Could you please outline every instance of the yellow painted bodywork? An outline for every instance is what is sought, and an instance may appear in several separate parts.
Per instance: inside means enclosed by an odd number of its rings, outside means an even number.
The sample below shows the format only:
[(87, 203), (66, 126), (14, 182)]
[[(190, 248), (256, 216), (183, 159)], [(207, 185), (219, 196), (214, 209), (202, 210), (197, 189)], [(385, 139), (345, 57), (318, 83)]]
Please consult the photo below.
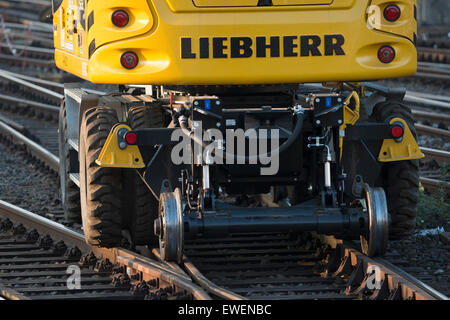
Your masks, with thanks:
[[(415, 0), (384, 1), (380, 0), (273, 0), (274, 6), (256, 7), (257, 0), (214, 1), (210, 0), (89, 0), (87, 4), (80, 0), (63, 0), (62, 5), (54, 12), (55, 60), (59, 68), (95, 83), (127, 84), (197, 85), (246, 84), (262, 84), (366, 80), (413, 75), (417, 70), (417, 54), (413, 41), (416, 24), (414, 13)], [(230, 37), (248, 37), (252, 39), (254, 52), (257, 37), (280, 37), (280, 57), (270, 57), (270, 50), (266, 50), (266, 57), (256, 57), (256, 53), (249, 57), (230, 58)], [(403, 11), (398, 22), (388, 23), (381, 18), (378, 24), (369, 21), (373, 16), (368, 10), (372, 4), (379, 6), (381, 14), (387, 3), (397, 4)], [(210, 58), (199, 58), (199, 38), (225, 37), (223, 52), (228, 58), (212, 58), (212, 40), (209, 44)], [(301, 41), (299, 36), (317, 35), (322, 41), (318, 47), (322, 56), (300, 56)], [(342, 35), (346, 39), (342, 47), (346, 55), (324, 55), (324, 35)], [(130, 23), (121, 29), (111, 23), (111, 14), (118, 9), (126, 10), (130, 15)], [(387, 64), (380, 62), (377, 57), (378, 48), (385, 45), (391, 45), (396, 51), (394, 62)], [(139, 65), (131, 70), (125, 69), (120, 62), (121, 55), (128, 51), (134, 51), (139, 57)], [(181, 38), (192, 38), (192, 52), (196, 54), (196, 59), (181, 59)], [(298, 56), (283, 56), (283, 37), (295, 36), (293, 52)], [(84, 6), (85, 28), (80, 25), (81, 18), (77, 17), (80, 6)], [(88, 31), (87, 22), (90, 14), (94, 21)], [(78, 24), (77, 35), (73, 34), (73, 21)], [(89, 46), (95, 48), (89, 55)], [(231, 7), (227, 4), (233, 2), (236, 6)]]
[[(417, 34), (417, 24), (415, 19), (410, 19), (414, 17), (415, 13), (416, 0), (401, 0), (397, 1), (383, 0), (372, 0), (371, 5), (368, 10), (368, 20), (369, 24), (376, 29), (384, 32), (402, 35), (414, 42), (414, 34)], [(387, 6), (392, 4), (397, 5), (401, 11), (401, 16), (396, 22), (390, 22), (382, 18), (383, 11)]]
[(99, 166), (104, 167), (127, 168), (145, 168), (142, 156), (137, 145), (127, 145), (125, 149), (120, 149), (118, 144), (117, 133), (121, 128), (125, 128), (129, 131), (131, 131), (130, 127), (124, 124), (116, 124), (111, 130), (96, 162)]
[(383, 162), (399, 161), (416, 159), (420, 159), (424, 157), (424, 155), (421, 151), (405, 120), (399, 118), (395, 118), (390, 121), (390, 125), (399, 120), (404, 126), (404, 133), (403, 138), (401, 142), (397, 142), (393, 139), (386, 139), (384, 140), (378, 157), (378, 161)]

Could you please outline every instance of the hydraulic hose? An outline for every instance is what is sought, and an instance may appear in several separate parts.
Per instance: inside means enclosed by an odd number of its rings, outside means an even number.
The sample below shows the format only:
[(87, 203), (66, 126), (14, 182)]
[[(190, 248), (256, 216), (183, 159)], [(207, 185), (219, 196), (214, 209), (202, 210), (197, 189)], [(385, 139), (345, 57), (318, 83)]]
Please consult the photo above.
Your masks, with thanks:
[[(303, 109), (299, 108), (295, 110), (296, 118), (296, 126), (293, 132), (285, 142), (277, 149), (270, 152), (272, 154), (279, 154), (283, 152), (289, 148), (297, 139), (302, 131), (304, 119), (304, 113)], [(223, 158), (234, 158), (235, 163), (253, 163), (257, 162), (259, 156), (260, 158), (265, 157), (269, 157), (268, 152), (264, 155), (260, 155), (244, 156), (233, 154), (227, 153), (226, 151), (222, 154), (216, 154), (217, 157)], [(197, 136), (195, 136), (194, 132), (189, 129), (187, 125), (188, 118), (184, 115), (180, 115), (178, 119), (179, 124), (182, 132), (196, 143), (200, 145), (204, 148), (207, 148), (207, 145)]]

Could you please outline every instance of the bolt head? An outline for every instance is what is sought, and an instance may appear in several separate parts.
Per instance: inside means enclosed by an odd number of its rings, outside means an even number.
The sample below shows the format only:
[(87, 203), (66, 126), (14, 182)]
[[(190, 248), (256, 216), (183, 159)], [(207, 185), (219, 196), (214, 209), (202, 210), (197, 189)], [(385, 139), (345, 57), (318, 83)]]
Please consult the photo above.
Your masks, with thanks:
[(339, 119), (338, 122), (338, 124), (342, 124), (343, 122), (343, 121)]
[(121, 149), (125, 149), (127, 145), (125, 142), (121, 142), (120, 141), (119, 146)]
[(217, 127), (220, 127), (221, 125), (220, 121), (219, 123), (218, 121), (216, 124)]
[(320, 120), (316, 120), (315, 122), (318, 126), (319, 124), (320, 126), (321, 122)]
[(220, 105), (222, 103), (218, 100), (216, 100), (216, 105)]

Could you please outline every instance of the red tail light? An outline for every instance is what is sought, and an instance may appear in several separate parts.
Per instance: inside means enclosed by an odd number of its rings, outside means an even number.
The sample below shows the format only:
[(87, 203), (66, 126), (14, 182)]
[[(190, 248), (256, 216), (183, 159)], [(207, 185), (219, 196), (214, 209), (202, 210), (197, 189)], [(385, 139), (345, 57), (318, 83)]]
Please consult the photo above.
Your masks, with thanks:
[(112, 21), (115, 26), (120, 27), (124, 27), (128, 24), (129, 20), (129, 16), (128, 13), (123, 10), (116, 10), (112, 15)]
[(395, 138), (399, 138), (403, 136), (404, 132), (404, 130), (402, 126), (398, 125), (394, 125), (391, 129), (391, 133), (394, 139)]
[(125, 142), (126, 140), (127, 144), (131, 144), (132, 145), (136, 143), (137, 141), (137, 137), (136, 133), (132, 132), (128, 132), (125, 136)]
[(398, 20), (400, 18), (401, 12), (400, 8), (396, 5), (388, 5), (384, 10), (383, 14), (385, 19), (390, 22), (394, 22)]
[(138, 63), (138, 56), (133, 52), (127, 52), (123, 54), (121, 58), (121, 63), (124, 68), (128, 69), (132, 69), (136, 67)]
[(389, 63), (393, 61), (395, 57), (395, 51), (392, 47), (388, 46), (384, 46), (380, 48), (378, 52), (378, 57), (381, 62), (385, 63)]

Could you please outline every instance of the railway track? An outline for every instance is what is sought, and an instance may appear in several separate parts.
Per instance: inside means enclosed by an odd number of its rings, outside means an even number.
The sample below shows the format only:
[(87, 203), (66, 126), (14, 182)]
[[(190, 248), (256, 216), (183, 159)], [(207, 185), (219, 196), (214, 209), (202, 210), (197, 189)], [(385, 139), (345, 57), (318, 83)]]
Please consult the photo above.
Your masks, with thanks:
[(446, 82), (450, 81), (450, 64), (436, 63), (420, 62), (418, 63), (417, 72), (412, 77), (427, 80), (433, 80), (441, 82)]
[[(207, 294), (189, 280), (179, 266), (138, 257), (134, 253), (121, 249), (112, 250), (87, 248), (78, 233), (79, 243), (69, 239), (63, 240), (67, 248), (78, 247), (85, 258), (93, 249), (97, 260), (105, 262), (105, 257), (110, 257), (111, 264), (117, 264), (114, 270), (108, 263), (108, 271), (99, 272), (96, 263), (85, 265), (86, 258), (80, 263), (80, 257), (69, 259), (61, 250), (53, 255), (60, 236), (55, 236), (47, 229), (38, 229), (39, 238), (34, 242), (27, 242), (26, 238), (35, 227), (24, 219), (15, 220), (16, 213), (3, 214), (1, 224), (8, 224), (7, 217), (13, 224), (0, 235), (0, 257), (2, 253), (2, 240), (9, 241), (4, 252), (45, 252), (52, 259), (51, 263), (28, 263), (15, 269), (15, 264), (9, 265), (12, 259), (0, 266), (6, 266), (6, 270), (14, 275), (21, 273), (23, 277), (3, 282), (2, 295), (9, 298), (24, 298), (46, 299), (51, 295), (61, 299), (96, 298), (101, 299), (114, 298), (133, 299), (137, 298), (206, 299), (210, 296), (223, 299), (392, 299), (439, 299), (444, 298), (413, 277), (409, 279), (385, 263), (365, 257), (349, 244), (328, 239), (306, 238), (293, 235), (247, 235), (210, 241), (196, 241), (187, 244), (186, 258), (182, 267), (196, 283), (209, 293)], [(0, 99), (5, 110), (17, 112), (0, 119), (0, 131), (11, 140), (21, 144), (35, 157), (57, 172), (58, 166), (56, 133), (57, 104), (63, 91), (63, 85), (16, 74), (0, 73), (4, 77), (3, 85), (7, 92), (0, 94)], [(64, 272), (68, 265), (79, 265), (87, 286), (77, 292), (66, 290), (67, 276)], [(368, 290), (367, 283), (369, 276), (367, 269), (369, 265), (376, 265), (383, 271), (379, 289)], [(39, 242), (48, 233), (53, 241), (50, 247), (42, 247)], [(31, 289), (30, 282), (46, 277), (50, 279)], [(428, 177), (420, 180), (428, 188), (436, 187), (436, 182), (431, 183)], [(123, 272), (124, 267), (131, 268), (131, 274), (136, 276), (127, 280)], [(15, 234), (21, 223), (28, 227), (25, 232)], [(58, 276), (48, 275), (47, 267), (58, 272)], [(117, 287), (112, 279), (122, 277), (126, 280), (116, 280)], [(119, 250), (122, 255), (117, 255), (113, 250)], [(50, 289), (42, 290), (44, 284)], [(0, 273), (0, 287), (3, 279)], [(18, 287), (10, 287), (17, 282)], [(113, 273), (121, 268), (122, 272)], [(39, 271), (42, 278), (36, 276)], [(153, 253), (158, 258), (158, 251)], [(15, 247), (16, 243), (23, 246)], [(122, 287), (123, 282), (129, 283)]]
[(204, 290), (192, 283), (189, 277), (181, 273), (177, 273), (163, 264), (127, 250), (119, 248), (109, 249), (86, 246), (83, 235), (52, 221), (12, 205), (0, 200), (0, 297), (16, 300), (51, 300), (110, 299), (189, 300), (193, 299), (206, 300), (211, 298)]
[[(154, 260), (124, 249), (100, 249), (87, 246), (80, 233), (4, 202), (0, 200), (0, 295), (9, 299), (195, 299), (203, 300), (213, 298), (241, 300), (246, 299), (333, 299), (340, 300), (363, 299), (447, 299), (445, 297), (386, 261), (368, 258), (359, 253), (352, 243), (340, 241), (330, 237), (302, 236), (287, 234), (242, 235), (224, 239), (191, 241), (187, 243), (184, 263), (180, 266)], [(8, 114), (0, 118), (0, 133), (10, 141), (19, 144), (53, 171), (58, 171), (56, 123), (63, 85), (35, 78), (0, 71), (0, 108)], [(52, 28), (36, 22), (43, 19), (50, 2), (42, 0), (0, 1), (0, 8), (8, 15), (0, 30), (0, 38), (7, 36), (11, 43), (0, 43), (0, 63), (30, 70), (35, 73), (54, 74)], [(417, 77), (448, 81), (447, 71), (434, 72), (433, 67), (422, 64)], [(420, 49), (419, 57), (431, 62), (449, 63), (448, 56), (440, 52)], [(80, 267), (82, 288), (68, 289), (69, 267)], [(371, 281), (370, 265), (380, 269), (379, 286), (369, 289), (367, 284)], [(448, 156), (437, 151), (424, 150), (427, 156), (437, 161), (447, 161)], [(157, 259), (159, 252), (155, 249), (153, 253)], [(28, 10), (32, 3), (36, 10)], [(428, 177), (421, 184), (428, 184)]]
[[(415, 126), (416, 130), (419, 135), (430, 136), (436, 137), (445, 141), (450, 141), (450, 131), (443, 128), (449, 128), (450, 124), (450, 116), (446, 114), (412, 109), (412, 113), (416, 121), (419, 121), (423, 123), (416, 123)], [(446, 194), (450, 194), (450, 182), (446, 181), (442, 181), (441, 173), (436, 171), (429, 172), (421, 172), (420, 182), (425, 189), (433, 192), (442, 189), (446, 190)], [(421, 146), (421, 150), (425, 156), (425, 160), (434, 160), (437, 164), (439, 168), (450, 164), (450, 152)], [(437, 124), (438, 128), (432, 125)]]
[[(432, 295), (439, 300), (440, 293), (425, 292), (426, 285), (415, 280), (408, 284), (398, 281), (397, 274), (391, 267), (378, 260), (371, 259), (361, 254), (349, 244), (330, 237), (298, 236), (291, 234), (253, 235), (255, 234), (222, 239), (190, 242), (186, 244), (184, 266), (192, 277), (213, 295), (226, 299), (291, 300), (342, 300), (365, 299), (383, 300), (396, 299), (430, 299)], [(382, 275), (376, 289), (370, 290), (367, 285), (370, 280), (370, 266), (376, 266)], [(404, 291), (406, 287), (413, 289)]]
[[(187, 244), (186, 257), (183, 267), (194, 280), (214, 297), (225, 299), (384, 299), (434, 299), (439, 296), (424, 289), (422, 283), (404, 283), (383, 265), (364, 256), (341, 242), (333, 248), (326, 242), (312, 238), (306, 239), (290, 235), (245, 235), (228, 239), (208, 240), (201, 240)], [(131, 294), (122, 288), (117, 288), (106, 282), (114, 276), (109, 268), (105, 274), (95, 272), (95, 265), (86, 266), (81, 262), (88, 283), (102, 291), (90, 295), (89, 286), (79, 295), (62, 287), (54, 291), (52, 295), (58, 297), (65, 298), (141, 298), (150, 296), (135, 293), (142, 284), (137, 283), (135, 287), (127, 286), (128, 290), (132, 287)], [(31, 291), (36, 299), (52, 298), (38, 288), (27, 292), (27, 285), (31, 280), (14, 278), (26, 288), (21, 293), (19, 285), (16, 289), (7, 287), (4, 295), (13, 298), (30, 298)], [(369, 275), (365, 271), (370, 264), (378, 265), (384, 271), (379, 290), (367, 290), (366, 286)], [(54, 247), (42, 248), (32, 243), (21, 243), (29, 248), (44, 251), (50, 255), (54, 252)], [(62, 255), (50, 256), (60, 264), (76, 262)], [(57, 167), (57, 157), (41, 158), (51, 167)], [(164, 267), (178, 275), (184, 273), (174, 266), (160, 262)], [(5, 217), (28, 226), (27, 221), (14, 220), (14, 213)], [(50, 288), (64, 286), (66, 282), (57, 280)], [(105, 283), (90, 281), (90, 276), (103, 279)], [(166, 285), (163, 290), (150, 297), (158, 297), (169, 289)], [(183, 289), (176, 297), (190, 298)], [(127, 262), (131, 259), (113, 258), (109, 261)], [(31, 267), (27, 275), (33, 277), (38, 274), (33, 272)], [(13, 233), (16, 228), (10, 227), (5, 231)], [(27, 148), (31, 148), (32, 142), (27, 141)], [(83, 244), (79, 241), (77, 245), (81, 249)], [(40, 274), (45, 275), (48, 270), (43, 270)], [(16, 236), (23, 236), (27, 234), (23, 232)], [(13, 282), (5, 282), (6, 287)], [(38, 156), (42, 157), (41, 153), (34, 153)], [(20, 250), (12, 246), (12, 250)], [(58, 275), (63, 276), (60, 269)], [(95, 256), (103, 257), (102, 253)], [(0, 130), (5, 126), (0, 124)], [(6, 270), (13, 270), (12, 266)], [(48, 268), (60, 268), (57, 266)]]
[(51, 12), (51, 7), (52, 5), (50, 1), (40, 0), (9, 0), (7, 1), (0, 1), (0, 6), (2, 14), (8, 22), (21, 23), (37, 22), (46, 20)]
[(418, 55), (418, 60), (421, 61), (431, 62), (438, 63), (450, 63), (450, 49), (444, 48), (417, 47)]
[(430, 148), (422, 147), (421, 146), (421, 151), (424, 153), (427, 158), (427, 159), (431, 159), (436, 161), (438, 163), (443, 165), (444, 164), (450, 164), (450, 152), (448, 151), (439, 150)]
[[(206, 300), (212, 297), (235, 300), (331, 299), (336, 300), (368, 299), (379, 300), (441, 300), (449, 299), (408, 274), (381, 260), (373, 260), (361, 254), (351, 246), (331, 237), (308, 238), (285, 234), (246, 235), (224, 239), (190, 242), (187, 247), (185, 260), (183, 266), (193, 279), (194, 283), (179, 267), (153, 260), (121, 248), (107, 249), (86, 246), (82, 235), (54, 222), (4, 202), (0, 200), (0, 295), (8, 299), (56, 300), (61, 299), (131, 299), (183, 300), (192, 299)], [(81, 284), (78, 288), (71, 277), (73, 269), (79, 272)], [(375, 281), (372, 290), (369, 284), (376, 268), (381, 276)]]
[(424, 125), (420, 124), (416, 124), (416, 129), (419, 134), (423, 134), (429, 136), (436, 136), (436, 137), (448, 140), (450, 137), (450, 131), (445, 129), (436, 128), (432, 126)]

